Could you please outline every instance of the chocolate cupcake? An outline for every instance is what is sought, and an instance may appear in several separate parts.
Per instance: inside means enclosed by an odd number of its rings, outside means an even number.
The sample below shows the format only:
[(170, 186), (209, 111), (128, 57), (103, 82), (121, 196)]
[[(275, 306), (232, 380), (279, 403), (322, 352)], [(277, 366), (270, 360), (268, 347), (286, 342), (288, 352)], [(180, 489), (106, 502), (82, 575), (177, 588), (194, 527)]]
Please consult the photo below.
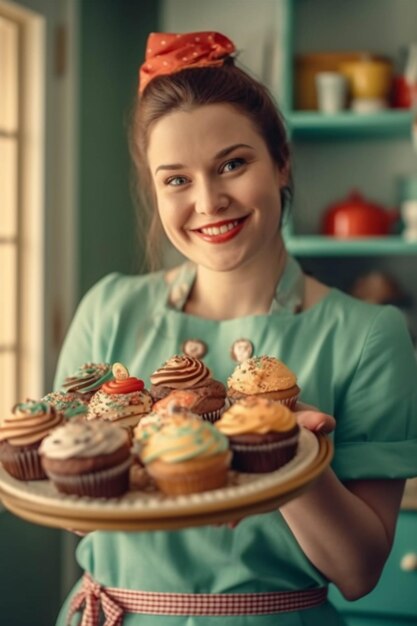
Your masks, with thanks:
[(297, 384), (297, 379), (295, 374), (281, 361), (273, 357), (267, 356), (261, 356), (259, 357), (252, 357), (245, 360), (237, 366), (227, 381), (227, 396), (231, 403), (249, 396), (263, 397), (270, 400), (286, 405), (290, 410), (294, 408), (300, 393), (300, 389)]
[(226, 407), (226, 389), (223, 383), (212, 378), (211, 372), (203, 362), (196, 358), (184, 355), (175, 355), (168, 360), (150, 376), (151, 385), (150, 392), (154, 401), (153, 410), (167, 409), (171, 404), (176, 404), (197, 414), (207, 421), (214, 422), (219, 418), (222, 412)]
[(40, 458), (38, 453), (41, 442), (50, 432), (63, 423), (63, 416), (52, 406), (43, 401), (28, 400), (18, 403), (13, 407), (11, 415), (5, 418), (0, 425), (0, 461), (7, 472), (14, 477), (20, 480), (34, 480), (45, 479), (46, 475), (42, 467)]
[(43, 440), (39, 450), (45, 472), (56, 487), (61, 493), (84, 496), (110, 498), (123, 495), (129, 489), (129, 472), (132, 461), (132, 457), (127, 434), (125, 430), (110, 423), (67, 422), (66, 424), (56, 429), (47, 437)]
[(236, 402), (222, 415), (222, 417), (214, 426), (221, 432), (228, 437), (233, 456), (232, 464), (233, 468), (241, 472), (256, 473), (272, 472), (280, 468), (294, 458), (297, 450), (300, 430), (296, 420), (295, 414), (283, 405), (263, 398), (253, 396)]

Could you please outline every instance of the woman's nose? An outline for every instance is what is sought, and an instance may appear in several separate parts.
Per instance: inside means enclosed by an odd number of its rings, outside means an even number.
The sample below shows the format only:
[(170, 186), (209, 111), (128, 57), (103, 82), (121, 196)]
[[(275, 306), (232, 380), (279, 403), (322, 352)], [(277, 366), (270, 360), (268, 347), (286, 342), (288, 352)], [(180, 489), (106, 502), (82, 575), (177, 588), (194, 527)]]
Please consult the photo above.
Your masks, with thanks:
[(201, 214), (215, 214), (224, 210), (229, 206), (229, 198), (220, 185), (212, 181), (207, 180), (202, 182), (196, 186), (195, 211)]

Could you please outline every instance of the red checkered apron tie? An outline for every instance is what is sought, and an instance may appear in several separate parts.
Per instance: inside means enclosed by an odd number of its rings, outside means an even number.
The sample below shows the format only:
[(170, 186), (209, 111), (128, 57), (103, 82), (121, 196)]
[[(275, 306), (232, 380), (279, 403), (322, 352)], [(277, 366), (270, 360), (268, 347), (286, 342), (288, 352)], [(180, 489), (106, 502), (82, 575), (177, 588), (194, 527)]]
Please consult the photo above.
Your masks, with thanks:
[(69, 610), (68, 625), (76, 612), (83, 610), (81, 626), (99, 626), (100, 608), (105, 616), (104, 626), (121, 626), (123, 622), (123, 614), (128, 613), (154, 615), (215, 616), (238, 615), (259, 615), (301, 610), (318, 606), (325, 602), (327, 597), (327, 587), (308, 589), (300, 591), (232, 594), (184, 594), (135, 591), (111, 587), (103, 587), (94, 581), (89, 575), (85, 574), (82, 588), (73, 598)]

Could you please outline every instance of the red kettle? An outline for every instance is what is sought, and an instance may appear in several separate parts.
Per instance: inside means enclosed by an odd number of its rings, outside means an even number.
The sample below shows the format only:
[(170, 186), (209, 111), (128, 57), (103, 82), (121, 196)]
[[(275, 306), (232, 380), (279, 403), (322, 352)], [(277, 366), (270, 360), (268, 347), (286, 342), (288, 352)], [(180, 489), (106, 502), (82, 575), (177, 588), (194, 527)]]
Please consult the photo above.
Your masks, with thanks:
[(396, 209), (387, 209), (371, 201), (367, 200), (357, 191), (353, 190), (345, 199), (329, 206), (326, 210), (323, 217), (322, 228), (322, 232), (326, 235), (344, 238), (357, 237), (380, 236), (389, 235), (394, 224), (399, 218), (401, 213)]

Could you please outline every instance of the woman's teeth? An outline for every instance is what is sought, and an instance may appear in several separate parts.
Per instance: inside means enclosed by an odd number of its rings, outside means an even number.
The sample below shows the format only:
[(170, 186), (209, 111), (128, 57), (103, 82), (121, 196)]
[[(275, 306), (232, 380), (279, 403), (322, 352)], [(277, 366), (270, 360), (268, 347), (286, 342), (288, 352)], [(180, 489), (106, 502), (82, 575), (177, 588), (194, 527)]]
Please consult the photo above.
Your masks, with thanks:
[(225, 224), (219, 227), (209, 227), (200, 229), (203, 234), (210, 235), (216, 235), (223, 234), (231, 230), (237, 226), (239, 222), (237, 220), (226, 224)]

